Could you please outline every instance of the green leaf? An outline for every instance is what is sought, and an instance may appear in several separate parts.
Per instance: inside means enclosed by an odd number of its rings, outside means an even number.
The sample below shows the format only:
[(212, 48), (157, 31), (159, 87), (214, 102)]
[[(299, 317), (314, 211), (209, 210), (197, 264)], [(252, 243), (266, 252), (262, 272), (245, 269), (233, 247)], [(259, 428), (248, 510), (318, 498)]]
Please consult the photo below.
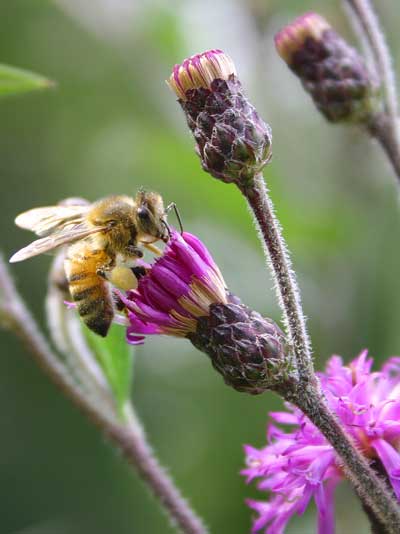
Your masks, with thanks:
[(120, 325), (112, 325), (106, 337), (102, 338), (84, 326), (84, 332), (90, 346), (95, 353), (98, 361), (102, 368), (107, 378), (115, 398), (120, 416), (123, 417), (123, 413), (124, 407), (129, 398), (132, 380), (133, 364), (133, 347), (126, 342), (124, 330)]
[(6, 65), (0, 63), (0, 97), (15, 94), (48, 88), (54, 86), (55, 83), (35, 73)]

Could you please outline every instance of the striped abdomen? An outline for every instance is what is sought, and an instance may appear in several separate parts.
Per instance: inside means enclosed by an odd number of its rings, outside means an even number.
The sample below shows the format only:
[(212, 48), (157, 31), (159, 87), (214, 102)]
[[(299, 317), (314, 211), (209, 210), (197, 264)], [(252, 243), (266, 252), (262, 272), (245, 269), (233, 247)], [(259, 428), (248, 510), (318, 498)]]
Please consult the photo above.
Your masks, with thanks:
[(102, 336), (106, 336), (114, 316), (114, 307), (109, 283), (101, 276), (97, 272), (109, 264), (110, 258), (103, 250), (92, 250), (89, 244), (81, 243), (76, 245), (72, 246), (65, 261), (65, 269), (71, 295), (77, 307), (77, 309), (84, 323), (93, 331)]

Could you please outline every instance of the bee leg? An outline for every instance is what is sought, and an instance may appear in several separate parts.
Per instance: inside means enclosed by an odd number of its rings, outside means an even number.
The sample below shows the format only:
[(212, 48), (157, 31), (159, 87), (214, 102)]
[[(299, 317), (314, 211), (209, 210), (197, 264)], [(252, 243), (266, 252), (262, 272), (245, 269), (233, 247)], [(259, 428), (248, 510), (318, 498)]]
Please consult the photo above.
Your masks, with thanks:
[(96, 275), (106, 280), (107, 280), (107, 275), (109, 271), (108, 269), (107, 271), (103, 268), (100, 268), (96, 269)]
[(108, 280), (113, 268), (115, 267), (115, 259), (110, 259), (106, 263), (98, 265), (96, 269), (96, 275), (105, 280)]
[(126, 248), (126, 254), (129, 256), (133, 256), (138, 258), (142, 258), (144, 254), (143, 255), (143, 251), (138, 247), (134, 245), (128, 245)]
[(141, 266), (136, 266), (131, 269), (137, 280), (138, 280), (147, 274), (147, 270), (145, 267)]

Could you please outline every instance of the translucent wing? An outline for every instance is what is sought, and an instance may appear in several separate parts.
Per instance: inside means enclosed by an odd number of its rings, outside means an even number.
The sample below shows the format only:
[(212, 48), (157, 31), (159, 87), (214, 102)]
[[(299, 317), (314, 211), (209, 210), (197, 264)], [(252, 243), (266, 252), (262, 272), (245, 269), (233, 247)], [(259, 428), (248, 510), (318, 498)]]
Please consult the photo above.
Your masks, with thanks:
[(31, 243), (14, 254), (10, 259), (10, 263), (18, 262), (54, 249), (60, 246), (65, 245), (99, 232), (107, 230), (107, 226), (99, 227), (89, 227), (84, 221), (77, 224), (69, 224), (48, 236), (39, 239)]
[(30, 230), (41, 236), (45, 236), (50, 234), (60, 227), (63, 227), (70, 224), (75, 225), (82, 222), (90, 208), (90, 204), (66, 205), (62, 205), (36, 208), (32, 209), (18, 215), (15, 221), (16, 225), (24, 229)]

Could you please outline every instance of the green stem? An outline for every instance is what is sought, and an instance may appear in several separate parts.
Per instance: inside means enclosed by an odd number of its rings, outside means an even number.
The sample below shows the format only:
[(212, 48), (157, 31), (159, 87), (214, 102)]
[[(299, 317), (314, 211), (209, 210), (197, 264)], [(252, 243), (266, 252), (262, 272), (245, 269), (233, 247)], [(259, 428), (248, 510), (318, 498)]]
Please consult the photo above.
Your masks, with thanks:
[(182, 534), (207, 534), (207, 530), (200, 519), (191, 508), (155, 457), (138, 420), (133, 411), (129, 408), (129, 417), (126, 423), (119, 422), (117, 417), (101, 409), (74, 379), (61, 360), (52, 350), (18, 292), (3, 261), (0, 257), (0, 317), (2, 325), (13, 331), (23, 342), (36, 361), (53, 381), (63, 392), (117, 447), (121, 449), (126, 459), (135, 469), (146, 485), (157, 499), (171, 521)]
[(368, 130), (371, 135), (378, 140), (389, 160), (400, 182), (400, 138), (398, 120), (398, 99), (395, 76), (392, 64), (392, 57), (378, 18), (370, 0), (344, 0), (350, 7), (350, 15), (354, 16), (355, 22), (361, 34), (362, 41), (368, 43), (374, 65), (374, 71), (378, 74), (379, 82), (383, 92), (383, 111), (374, 115), (368, 125)]
[(240, 188), (246, 198), (260, 232), (260, 237), (273, 274), (279, 303), (283, 312), (284, 320), (290, 343), (293, 349), (300, 378), (305, 383), (314, 382), (315, 378), (311, 353), (311, 343), (306, 328), (306, 322), (302, 307), (299, 289), (279, 223), (275, 215), (273, 204), (270, 198), (262, 175), (258, 175), (247, 187)]

